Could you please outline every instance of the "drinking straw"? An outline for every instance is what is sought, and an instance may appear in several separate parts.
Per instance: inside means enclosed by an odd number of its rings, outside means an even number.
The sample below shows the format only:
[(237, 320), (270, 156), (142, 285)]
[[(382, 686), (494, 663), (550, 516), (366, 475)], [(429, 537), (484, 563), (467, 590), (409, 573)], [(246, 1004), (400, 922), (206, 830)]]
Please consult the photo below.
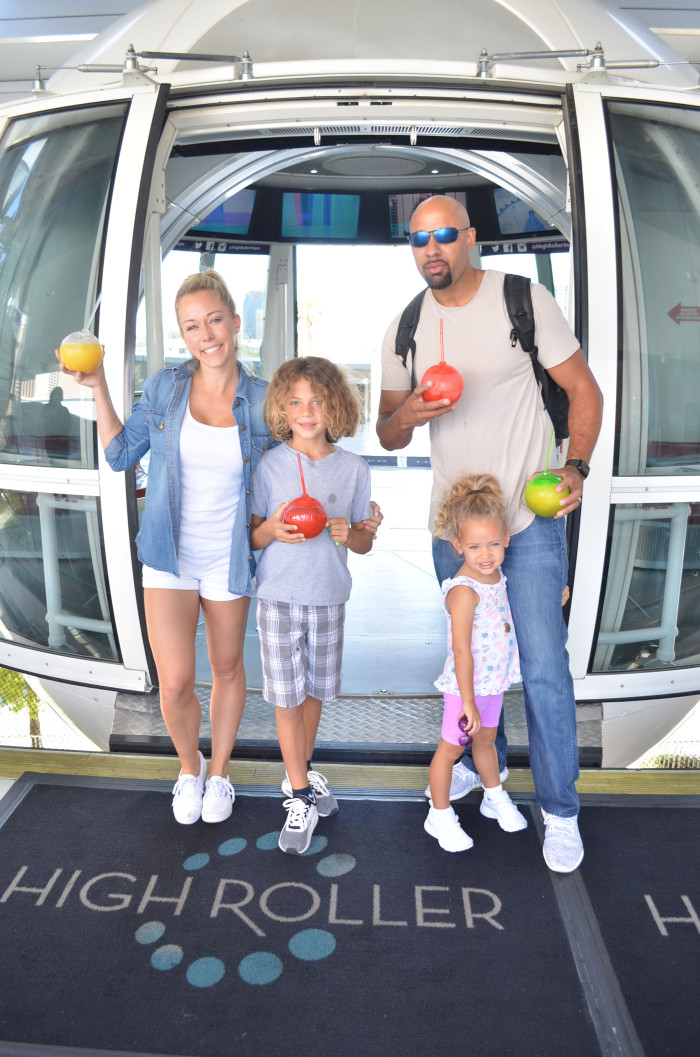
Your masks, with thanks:
[(302, 468), (300, 453), (297, 452), (297, 458), (302, 487), (302, 491), (303, 495), (306, 495), (305, 483)]
[(88, 330), (95, 316), (101, 301), (101, 292), (97, 298), (94, 305), (90, 315), (83, 329)]
[[(307, 495), (305, 487), (305, 483), (303, 473), (301, 460), (300, 453), (297, 452), (297, 457), (300, 476), (301, 480), (302, 488), (303, 495)], [(325, 529), (330, 538), (330, 531), (326, 525)], [(340, 545), (339, 541), (333, 541), (337, 547)]]
[(439, 322), (440, 340), (441, 363), (445, 363), (444, 348), (443, 322), (441, 318)]
[(554, 429), (552, 429), (550, 435), (548, 449), (546, 458), (545, 469), (544, 473), (548, 473), (549, 462), (554, 434)]

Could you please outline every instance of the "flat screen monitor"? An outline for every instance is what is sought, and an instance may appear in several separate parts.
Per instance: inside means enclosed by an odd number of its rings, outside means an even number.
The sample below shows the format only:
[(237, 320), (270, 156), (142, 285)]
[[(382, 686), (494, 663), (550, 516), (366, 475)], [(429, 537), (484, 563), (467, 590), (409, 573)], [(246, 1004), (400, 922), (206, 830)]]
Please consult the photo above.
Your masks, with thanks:
[(357, 239), (360, 202), (360, 196), (353, 194), (321, 193), (304, 193), (284, 192), (282, 199), (281, 237), (287, 239)]
[(193, 228), (193, 233), (204, 232), (214, 232), (221, 235), (233, 235), (244, 236), (248, 235), (256, 191), (247, 187), (226, 200), (208, 214), (202, 223)]
[(551, 230), (540, 218), (530, 206), (514, 194), (502, 188), (494, 188), (493, 193), (499, 231), (502, 236), (519, 235), (547, 231)]
[(462, 191), (444, 192), (419, 192), (392, 194), (388, 195), (390, 216), (391, 234), (394, 239), (403, 239), (410, 233), (410, 222), (412, 214), (419, 202), (437, 193), (456, 199), (466, 210), (467, 206), (466, 192)]

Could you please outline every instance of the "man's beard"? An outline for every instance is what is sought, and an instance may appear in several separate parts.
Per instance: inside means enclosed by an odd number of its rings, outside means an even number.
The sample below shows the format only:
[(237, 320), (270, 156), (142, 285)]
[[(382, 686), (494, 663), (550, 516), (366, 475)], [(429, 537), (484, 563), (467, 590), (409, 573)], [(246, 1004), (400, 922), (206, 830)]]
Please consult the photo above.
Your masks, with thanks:
[(445, 272), (440, 275), (433, 274), (424, 276), (428, 285), (432, 289), (443, 289), (450, 286), (453, 281), (452, 274), (450, 268), (448, 267)]

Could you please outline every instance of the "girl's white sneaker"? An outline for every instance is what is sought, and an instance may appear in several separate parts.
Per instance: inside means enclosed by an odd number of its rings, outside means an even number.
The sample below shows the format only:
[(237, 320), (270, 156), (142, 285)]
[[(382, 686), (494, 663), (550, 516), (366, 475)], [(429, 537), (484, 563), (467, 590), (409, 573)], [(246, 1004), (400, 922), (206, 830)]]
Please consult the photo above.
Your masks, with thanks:
[(437, 839), (442, 849), (449, 852), (459, 852), (467, 850), (473, 847), (473, 840), (462, 828), (454, 810), (451, 806), (446, 809), (439, 810), (431, 807), (424, 824), (426, 832)]
[(501, 828), (507, 832), (516, 832), (527, 828), (527, 821), (512, 801), (506, 792), (502, 790), (493, 800), (485, 795), (480, 806), (480, 813), (486, 817), (497, 820)]

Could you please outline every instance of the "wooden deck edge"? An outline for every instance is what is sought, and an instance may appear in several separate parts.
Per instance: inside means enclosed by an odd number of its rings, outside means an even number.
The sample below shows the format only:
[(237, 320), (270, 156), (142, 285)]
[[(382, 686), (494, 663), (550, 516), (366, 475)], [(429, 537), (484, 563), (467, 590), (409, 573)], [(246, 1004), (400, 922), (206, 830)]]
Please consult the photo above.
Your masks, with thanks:
[[(174, 756), (40, 750), (0, 748), (0, 777), (14, 780), (26, 772), (113, 778), (176, 781), (180, 765)], [(611, 770), (589, 769), (582, 772), (577, 787), (580, 794), (700, 795), (700, 770)], [(423, 766), (323, 763), (323, 771), (331, 785), (340, 789), (373, 789), (422, 790), (428, 782), (428, 768)], [(229, 773), (235, 786), (277, 786), (281, 777), (281, 763), (272, 761), (233, 760)], [(530, 769), (511, 768), (507, 788), (512, 792), (534, 792)]]

